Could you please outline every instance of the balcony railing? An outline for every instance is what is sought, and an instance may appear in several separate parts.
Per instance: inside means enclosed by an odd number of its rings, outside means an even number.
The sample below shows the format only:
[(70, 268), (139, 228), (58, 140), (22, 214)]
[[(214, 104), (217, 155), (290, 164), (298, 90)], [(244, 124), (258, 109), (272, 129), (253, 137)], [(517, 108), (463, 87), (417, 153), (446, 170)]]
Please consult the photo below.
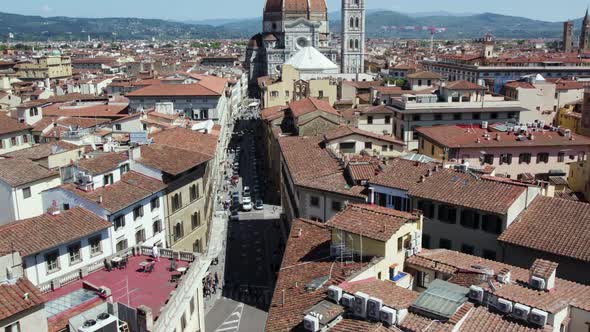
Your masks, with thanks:
[[(104, 266), (104, 260), (98, 260), (87, 265), (44, 283), (38, 285), (37, 288), (43, 293), (48, 293), (72, 282), (82, 279), (87, 275), (103, 268)], [(194, 253), (188, 252), (175, 251), (170, 249), (163, 248), (159, 250), (161, 258), (175, 259), (192, 263), (196, 261), (198, 257)], [(125, 257), (134, 255), (152, 256), (152, 248), (150, 247), (140, 246), (142, 247), (136, 247), (128, 248), (113, 255), (106, 257), (107, 261), (109, 261), (116, 256)]]

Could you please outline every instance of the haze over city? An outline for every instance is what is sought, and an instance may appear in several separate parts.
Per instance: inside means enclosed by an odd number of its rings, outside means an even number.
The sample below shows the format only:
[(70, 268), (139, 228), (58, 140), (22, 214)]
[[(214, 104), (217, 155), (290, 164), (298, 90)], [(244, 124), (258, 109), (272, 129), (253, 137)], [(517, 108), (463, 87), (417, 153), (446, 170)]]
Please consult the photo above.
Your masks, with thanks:
[[(261, 16), (264, 0), (219, 0), (215, 1), (187, 0), (162, 1), (158, 0), (131, 0), (127, 1), (113, 0), (105, 0), (98, 2), (85, 2), (82, 7), (77, 0), (61, 0), (57, 1), (37, 0), (23, 0), (4, 4), (2, 11), (31, 15), (53, 16), (90, 17), (128, 17), (155, 18), (177, 20), (196, 20), (217, 19), (250, 18)], [(397, 11), (407, 13), (418, 13), (423, 12), (430, 13), (445, 12), (462, 14), (467, 13), (482, 13), (487, 12), (518, 16), (547, 21), (557, 21), (582, 17), (580, 13), (587, 7), (587, 0), (567, 0), (567, 5), (556, 5), (556, 1), (548, 0), (508, 0), (486, 1), (458, 0), (447, 1), (433, 0), (412, 1), (404, 0), (371, 0), (367, 2), (367, 9), (381, 9)], [(340, 9), (340, 2), (336, 0), (328, 0), (329, 11), (335, 11)]]

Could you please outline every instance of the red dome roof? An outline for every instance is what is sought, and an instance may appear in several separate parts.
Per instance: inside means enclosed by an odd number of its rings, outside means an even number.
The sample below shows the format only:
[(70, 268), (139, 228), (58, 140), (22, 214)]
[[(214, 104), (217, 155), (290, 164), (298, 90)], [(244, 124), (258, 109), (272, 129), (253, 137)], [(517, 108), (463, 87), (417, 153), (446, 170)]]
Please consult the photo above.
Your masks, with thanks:
[(294, 12), (327, 12), (327, 6), (325, 0), (267, 0), (265, 7), (265, 12), (283, 12), (283, 8), (285, 13)]

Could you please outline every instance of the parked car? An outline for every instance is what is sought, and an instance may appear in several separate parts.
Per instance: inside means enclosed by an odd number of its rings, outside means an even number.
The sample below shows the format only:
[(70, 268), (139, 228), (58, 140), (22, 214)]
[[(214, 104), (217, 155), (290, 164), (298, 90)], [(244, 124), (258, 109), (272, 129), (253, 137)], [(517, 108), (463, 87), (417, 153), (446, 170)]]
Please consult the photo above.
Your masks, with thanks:
[(253, 207), (251, 198), (249, 197), (244, 197), (242, 203), (242, 210), (245, 211), (251, 211)]
[(255, 204), (254, 207), (255, 210), (263, 210), (264, 208), (263, 201), (261, 199), (257, 199)]
[(251, 191), (249, 186), (245, 186), (243, 189), (243, 194), (241, 194), (245, 197), (250, 197), (251, 195)]

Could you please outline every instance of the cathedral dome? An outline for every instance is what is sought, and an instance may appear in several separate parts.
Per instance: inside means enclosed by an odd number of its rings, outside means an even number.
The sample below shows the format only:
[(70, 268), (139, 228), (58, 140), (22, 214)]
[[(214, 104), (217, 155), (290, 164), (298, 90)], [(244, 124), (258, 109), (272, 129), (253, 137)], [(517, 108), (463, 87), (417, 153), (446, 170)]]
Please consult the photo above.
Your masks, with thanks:
[(327, 6), (325, 0), (267, 0), (265, 6), (265, 13), (274, 12), (272, 13), (281, 12), (286, 14), (314, 12), (315, 13), (327, 13)]

